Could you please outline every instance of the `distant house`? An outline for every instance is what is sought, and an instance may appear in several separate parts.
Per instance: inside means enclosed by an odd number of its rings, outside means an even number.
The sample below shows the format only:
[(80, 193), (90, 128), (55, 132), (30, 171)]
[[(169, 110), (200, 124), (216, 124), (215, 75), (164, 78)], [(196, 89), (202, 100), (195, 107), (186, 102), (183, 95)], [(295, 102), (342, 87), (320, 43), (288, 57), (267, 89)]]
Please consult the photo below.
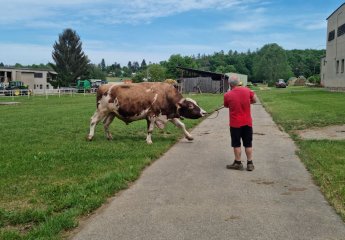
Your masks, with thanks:
[(327, 88), (334, 90), (345, 90), (345, 26), (345, 2), (340, 7), (333, 12), (327, 19), (327, 37), (326, 56), (321, 59), (321, 83)]
[(47, 89), (53, 89), (53, 87), (48, 81), (56, 78), (57, 74), (56, 72), (48, 70), (44, 70), (24, 68), (1, 67), (0, 68), (0, 82), (6, 85), (11, 81), (21, 81), (26, 85), (34, 92), (43, 92)]

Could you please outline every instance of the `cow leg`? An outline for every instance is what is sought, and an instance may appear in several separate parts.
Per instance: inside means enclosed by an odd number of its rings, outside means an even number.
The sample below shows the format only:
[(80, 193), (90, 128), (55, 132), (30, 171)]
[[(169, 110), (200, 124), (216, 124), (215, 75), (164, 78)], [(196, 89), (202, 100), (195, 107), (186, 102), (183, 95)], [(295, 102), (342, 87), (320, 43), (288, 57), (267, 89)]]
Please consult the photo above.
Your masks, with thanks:
[(179, 128), (181, 128), (183, 131), (186, 138), (190, 141), (192, 141), (194, 139), (191, 134), (187, 131), (184, 123), (182, 122), (177, 118), (174, 118), (171, 120), (173, 124)]
[(152, 133), (154, 129), (155, 119), (154, 117), (148, 117), (147, 120), (147, 135), (146, 140), (147, 144), (152, 144), (152, 140), (151, 139)]
[(109, 125), (111, 124), (115, 117), (115, 113), (114, 112), (110, 112), (103, 121), (104, 126), (104, 130), (107, 138), (108, 140), (112, 140), (113, 139), (112, 135), (109, 130)]
[(97, 110), (96, 111), (92, 117), (91, 116), (90, 127), (90, 131), (88, 137), (87, 135), (87, 140), (91, 141), (93, 138), (95, 130), (96, 125), (104, 118), (105, 114), (104, 112), (101, 112)]

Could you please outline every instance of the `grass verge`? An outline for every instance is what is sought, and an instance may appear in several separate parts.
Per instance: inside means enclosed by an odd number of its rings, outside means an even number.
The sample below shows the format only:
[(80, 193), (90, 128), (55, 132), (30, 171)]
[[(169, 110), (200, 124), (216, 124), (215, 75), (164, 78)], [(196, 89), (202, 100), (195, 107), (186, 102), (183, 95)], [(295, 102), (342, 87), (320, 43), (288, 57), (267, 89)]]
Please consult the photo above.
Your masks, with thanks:
[(320, 127), (332, 125), (345, 124), (345, 93), (341, 93), (329, 92), (323, 89), (318, 89), (299, 87), (289, 87), (286, 89), (281, 89), (257, 90), (256, 92), (265, 108), (272, 116), (275, 122), (283, 128), (295, 141), (298, 147), (298, 155), (312, 175), (315, 181), (320, 187), (321, 190), (330, 203), (345, 221), (345, 140), (340, 141), (324, 140), (301, 140), (294, 132), (294, 130), (306, 129), (316, 127)]

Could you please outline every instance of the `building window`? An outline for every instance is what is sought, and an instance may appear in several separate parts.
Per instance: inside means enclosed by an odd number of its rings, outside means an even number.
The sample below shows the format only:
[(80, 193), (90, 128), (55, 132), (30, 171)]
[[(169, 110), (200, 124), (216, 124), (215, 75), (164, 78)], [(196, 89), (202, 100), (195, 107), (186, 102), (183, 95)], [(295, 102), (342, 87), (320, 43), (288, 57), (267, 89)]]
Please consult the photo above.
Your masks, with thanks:
[(344, 73), (344, 59), (342, 59), (341, 64), (341, 73)]
[[(43, 89), (43, 85), (41, 83), (40, 85), (40, 89)], [(338, 60), (338, 62), (339, 62), (339, 61)]]
[(330, 41), (334, 40), (335, 36), (335, 30), (334, 30), (330, 32), (329, 31), (328, 37), (328, 41)]
[(34, 85), (34, 89), (36, 89), (36, 85)]
[(337, 60), (336, 63), (336, 72), (338, 75), (339, 71), (339, 60)]
[(47, 83), (46, 88), (47, 89), (49, 89), (49, 85)]
[(345, 34), (345, 24), (344, 24), (340, 26), (339, 26), (337, 31), (337, 35), (338, 37), (344, 34)]
[(34, 73), (34, 78), (43, 78), (43, 73)]

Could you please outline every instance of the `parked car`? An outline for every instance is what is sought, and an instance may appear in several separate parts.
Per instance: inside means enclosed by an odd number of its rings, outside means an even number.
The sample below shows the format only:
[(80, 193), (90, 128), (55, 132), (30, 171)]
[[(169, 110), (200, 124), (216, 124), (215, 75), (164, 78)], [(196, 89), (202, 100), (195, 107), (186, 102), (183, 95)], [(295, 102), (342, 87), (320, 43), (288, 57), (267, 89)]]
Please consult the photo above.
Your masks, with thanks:
[(283, 79), (279, 79), (275, 84), (276, 88), (286, 88), (287, 85)]
[(28, 95), (30, 93), (27, 85), (20, 81), (10, 81), (8, 86), (5, 88), (4, 93), (7, 96), (11, 96)]

